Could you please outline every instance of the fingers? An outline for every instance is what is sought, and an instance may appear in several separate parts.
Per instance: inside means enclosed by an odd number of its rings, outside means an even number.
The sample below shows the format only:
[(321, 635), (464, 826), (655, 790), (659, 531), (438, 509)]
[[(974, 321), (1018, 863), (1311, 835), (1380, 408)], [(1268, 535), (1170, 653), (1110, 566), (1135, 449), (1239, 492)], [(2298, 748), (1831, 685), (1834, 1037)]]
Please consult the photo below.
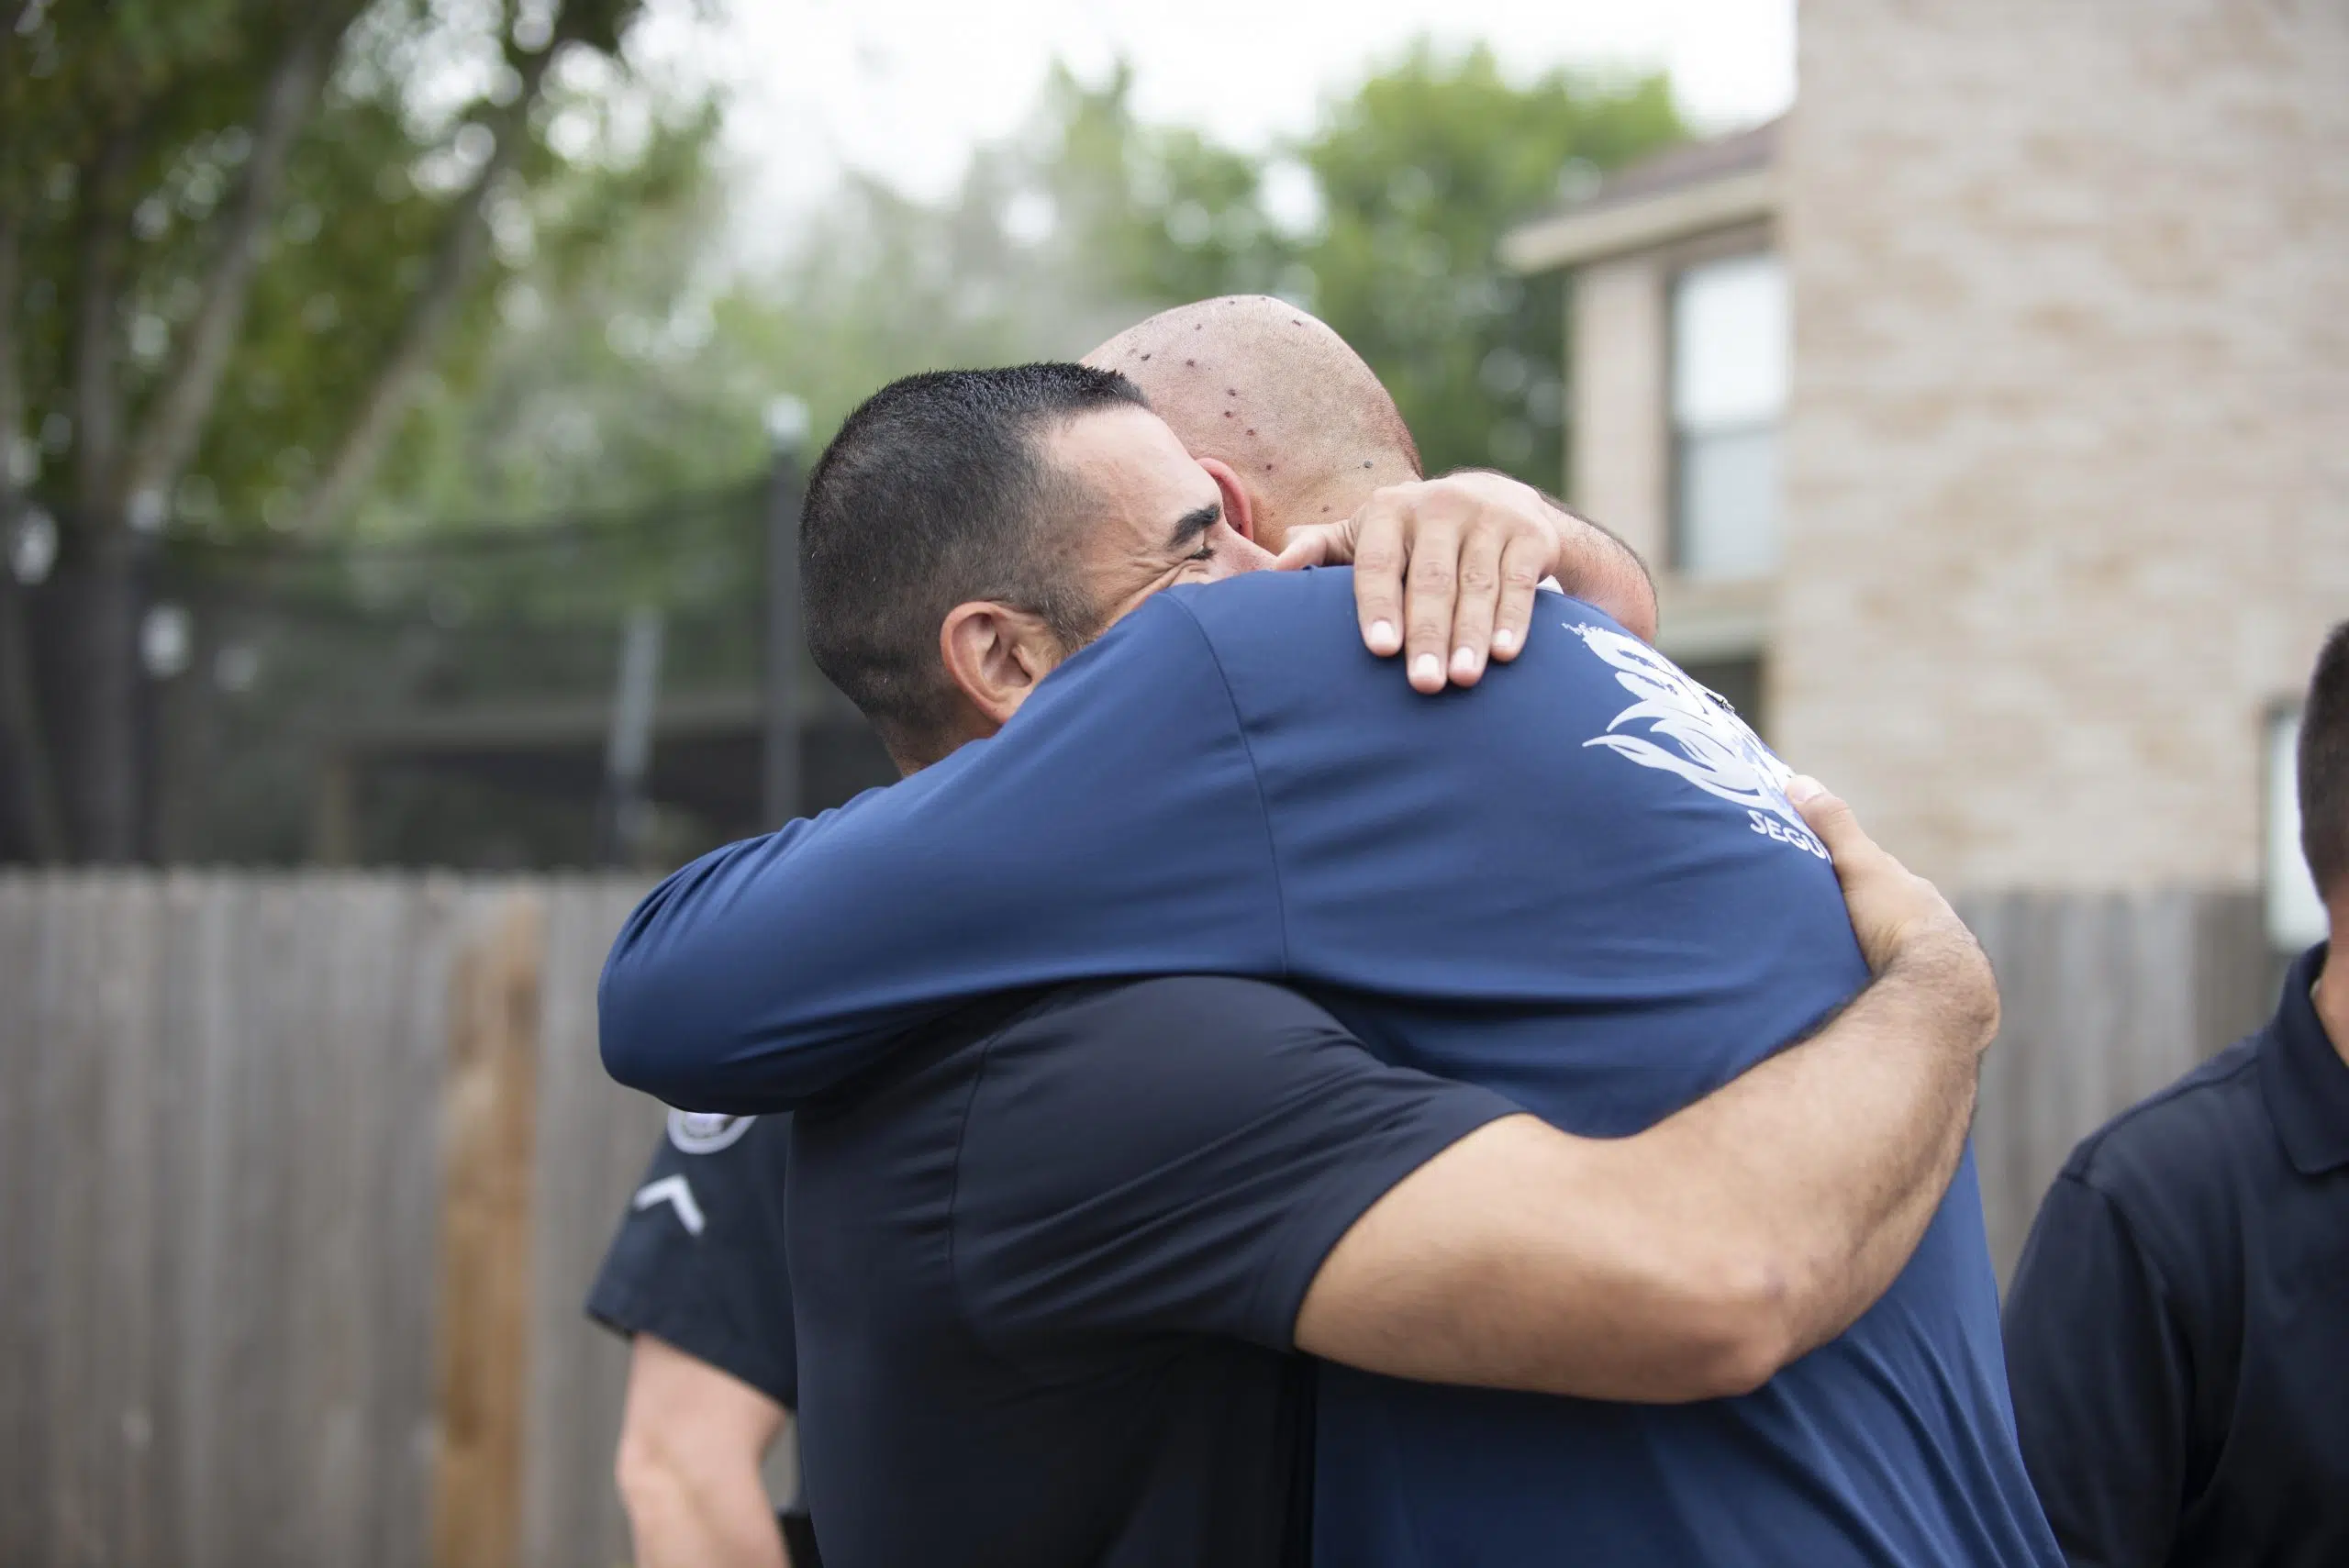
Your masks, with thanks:
[(1787, 782), (1787, 796), (1828, 850), (1844, 897), (1854, 931), (1872, 973), (1880, 974), (1921, 935), (1964, 929), (1932, 884), (1915, 875), (1865, 834), (1849, 806), (1809, 777), (1798, 775)]
[(1473, 686), (1483, 673), (1496, 628), (1500, 588), (1503, 536), (1492, 528), (1471, 528), (1463, 538), (1457, 566), (1457, 598), (1453, 612), (1448, 674), (1453, 685)]
[(1350, 523), (1304, 525), (1290, 531), (1283, 549), (1273, 563), (1273, 570), (1300, 570), (1310, 567), (1345, 563), (1351, 557)]
[(1797, 774), (1787, 783), (1786, 794), (1812, 832), (1822, 841), (1840, 869), (1847, 854), (1856, 858), (1877, 849), (1861, 827), (1848, 804), (1831, 793), (1813, 777)]
[(1549, 562), (1549, 547), (1536, 535), (1520, 535), (1508, 540), (1500, 556), (1501, 583), (1491, 643), (1491, 658), (1500, 662), (1511, 662), (1524, 647), (1534, 608), (1539, 584)]
[(1408, 578), (1404, 589), (1406, 675), (1413, 688), (1426, 695), (1442, 691), (1447, 684), (1463, 539), (1460, 528), (1450, 517), (1422, 509), (1410, 544)]
[(1397, 503), (1384, 492), (1373, 497), (1348, 525), (1354, 571), (1353, 581), (1358, 619), (1365, 645), (1375, 656), (1389, 657), (1403, 650), (1404, 599), (1403, 574), (1408, 553), (1406, 549), (1406, 522)]

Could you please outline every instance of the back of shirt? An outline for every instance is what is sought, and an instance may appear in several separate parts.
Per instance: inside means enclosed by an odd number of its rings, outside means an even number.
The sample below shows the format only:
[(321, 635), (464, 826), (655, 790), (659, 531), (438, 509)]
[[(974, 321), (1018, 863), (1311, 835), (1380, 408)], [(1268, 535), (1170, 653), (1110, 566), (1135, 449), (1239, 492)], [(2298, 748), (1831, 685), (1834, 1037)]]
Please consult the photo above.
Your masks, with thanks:
[(1308, 1366), (1289, 1352), (1297, 1308), (1329, 1248), (1392, 1184), (1457, 1139), (1515, 1108), (1487, 1092), (1381, 1064), (1303, 997), (1256, 981), (1179, 976), (982, 1005), (934, 1027), (871, 1074), (803, 1107), (794, 1135), (787, 1227), (796, 1281), (807, 1492), (829, 1562), (843, 1568), (1302, 1568)]
[[(892, 1030), (951, 1000), (1036, 981), (1178, 971), (1258, 974), (1302, 984), (1387, 1059), (1492, 1088), (1571, 1131), (1628, 1134), (1681, 1108), (1821, 1022), (1866, 981), (1831, 865), (1780, 790), (1787, 772), (1720, 704), (1587, 605), (1545, 595), (1524, 653), (1472, 690), (1427, 699), (1359, 646), (1348, 573), (1272, 573), (1157, 595), (1049, 679), (1000, 734), (839, 814), (689, 867), (639, 911), (607, 972), (607, 1062), (674, 1100), (737, 1109), (782, 1103), (886, 1047)], [(2015, 1449), (1976, 1183), (1969, 1158), (1907, 1272), (1855, 1328), (1747, 1398), (1665, 1410), (1406, 1385), (1333, 1370), (1322, 1382), (1317, 1541), (1323, 1562), (1383, 1564), (1543, 1562), (1567, 1540), (1586, 1562), (2052, 1564), (2057, 1558)], [(678, 1006), (702, 1006), (707, 1029), (677, 1030)]]
[[(1602, 1137), (1637, 1131), (1709, 1092), (1824, 1019), (1867, 981), (1830, 862), (1781, 791), (1788, 773), (1724, 705), (1589, 607), (1551, 595), (1522, 659), (1460, 698), (1429, 701), (1348, 643), (1351, 595), (1260, 580), (1186, 601), (1229, 690), (1264, 798), (1292, 971), (1318, 978), (1317, 995), (1372, 1049), (1397, 1062), (1494, 1088), (1560, 1127)], [(1333, 1367), (1322, 1380), (1317, 1539), (1324, 1562), (1525, 1563), (1567, 1539), (1588, 1562), (2030, 1563), (2054, 1560), (2011, 1434), (1992, 1273), (1970, 1158), (1907, 1271), (1854, 1329), (1743, 1400), (1672, 1407), (1591, 1404), (1408, 1385)], [(1333, 703), (1349, 728), (1333, 745)]]

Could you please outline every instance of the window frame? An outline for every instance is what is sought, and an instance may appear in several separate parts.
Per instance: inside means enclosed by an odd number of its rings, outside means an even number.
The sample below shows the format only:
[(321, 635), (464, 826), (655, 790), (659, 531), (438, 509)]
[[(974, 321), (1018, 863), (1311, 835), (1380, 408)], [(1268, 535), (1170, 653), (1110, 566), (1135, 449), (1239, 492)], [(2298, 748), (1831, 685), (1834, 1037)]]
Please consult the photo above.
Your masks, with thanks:
[[(1764, 256), (1776, 261), (1784, 278), (1786, 262), (1772, 225), (1764, 224), (1720, 232), (1675, 246), (1658, 257), (1664, 297), (1659, 317), (1663, 340), (1659, 347), (1662, 373), (1658, 381), (1662, 403), (1665, 559), (1673, 576), (1695, 582), (1737, 582), (1769, 576), (1778, 569), (1776, 556), (1761, 573), (1720, 577), (1690, 571), (1687, 450), (1691, 439), (1684, 430), (1678, 412), (1678, 346), (1680, 287), (1685, 275), (1709, 265)], [(1778, 410), (1771, 418), (1708, 430), (1707, 436), (1735, 436), (1765, 433), (1783, 437), (1787, 399), (1782, 394)], [(1787, 350), (1790, 383), (1793, 348), (1792, 302), (1786, 308)], [(1781, 480), (1775, 523), (1783, 524), (1783, 447), (1781, 443)]]

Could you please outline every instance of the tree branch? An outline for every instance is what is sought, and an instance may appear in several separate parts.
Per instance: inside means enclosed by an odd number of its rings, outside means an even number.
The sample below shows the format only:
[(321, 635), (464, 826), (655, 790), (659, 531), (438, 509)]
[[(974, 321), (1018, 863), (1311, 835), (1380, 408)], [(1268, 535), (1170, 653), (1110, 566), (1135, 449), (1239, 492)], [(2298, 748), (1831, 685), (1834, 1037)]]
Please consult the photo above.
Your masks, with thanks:
[(168, 491), (194, 456), (240, 332), (262, 252), (266, 228), (277, 207), (292, 149), (316, 108), (336, 48), (357, 15), (358, 6), (337, 0), (316, 6), (295, 29), (263, 88), (244, 174), (232, 202), (182, 351), (167, 373), (132, 450), (125, 490), (130, 495)]
[(542, 87), (547, 67), (570, 38), (561, 22), (547, 47), (520, 61), (521, 86), (513, 100), (484, 124), (495, 136), (494, 149), (471, 184), (455, 202), (440, 242), (389, 350), (341, 442), (300, 510), (295, 532), (315, 538), (332, 525), (367, 483), (413, 406), (436, 357), (440, 339), (479, 270), (490, 239), (484, 211), (498, 182), (518, 161), (529, 134), (529, 117)]

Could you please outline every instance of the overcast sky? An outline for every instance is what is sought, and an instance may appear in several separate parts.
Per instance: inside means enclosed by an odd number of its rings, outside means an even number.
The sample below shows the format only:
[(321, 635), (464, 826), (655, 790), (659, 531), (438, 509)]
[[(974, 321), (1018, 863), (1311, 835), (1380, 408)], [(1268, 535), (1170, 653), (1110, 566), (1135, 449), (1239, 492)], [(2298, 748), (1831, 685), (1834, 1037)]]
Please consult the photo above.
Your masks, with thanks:
[(844, 164), (877, 173), (914, 194), (934, 195), (952, 187), (974, 145), (1013, 128), (1029, 110), (1052, 60), (1064, 60), (1084, 80), (1100, 80), (1120, 54), (1134, 65), (1136, 106), (1146, 118), (1197, 125), (1232, 145), (1258, 150), (1310, 128), (1317, 106), (1425, 33), (1444, 46), (1489, 41), (1510, 73), (1527, 78), (1557, 64), (1668, 69), (1686, 113), (1706, 129), (1749, 124), (1779, 112), (1793, 97), (1793, 0), (731, 0), (729, 20), (691, 46), (698, 65), (733, 89), (727, 140), (759, 198), (792, 203), (818, 195)]

